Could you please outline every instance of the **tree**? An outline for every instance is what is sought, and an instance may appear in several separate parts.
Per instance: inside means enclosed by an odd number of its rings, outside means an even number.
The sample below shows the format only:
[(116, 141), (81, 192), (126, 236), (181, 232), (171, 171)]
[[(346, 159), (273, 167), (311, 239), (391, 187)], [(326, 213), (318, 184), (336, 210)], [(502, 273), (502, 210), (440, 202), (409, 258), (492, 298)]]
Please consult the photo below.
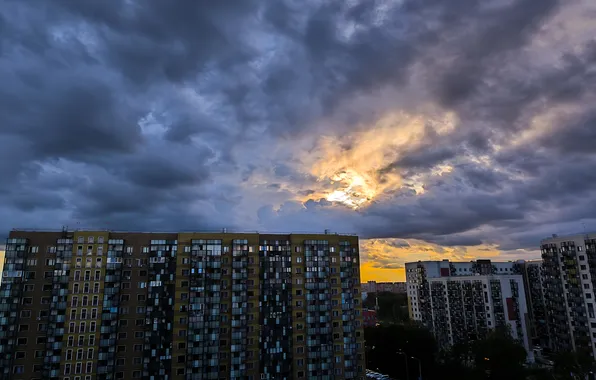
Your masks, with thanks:
[[(435, 368), (436, 352), (436, 343), (433, 336), (428, 330), (413, 325), (392, 325), (384, 327), (365, 328), (366, 360), (367, 368), (384, 373), (396, 379), (406, 379), (406, 372), (405, 363), (406, 357), (417, 357), (421, 362), (425, 379), (432, 379)], [(418, 374), (417, 361), (408, 358), (410, 378), (414, 379)], [(402, 352), (407, 355), (404, 355), (397, 352)]]
[(560, 380), (574, 379), (577, 377), (581, 379), (585, 378), (589, 372), (593, 370), (593, 360), (590, 354), (582, 352), (563, 352), (553, 356), (554, 362), (553, 371)]
[(524, 380), (526, 376), (526, 371), (524, 366), (527, 354), (523, 346), (516, 341), (506, 331), (494, 330), (486, 338), (472, 343), (472, 351), (474, 355), (474, 360), (475, 368), (478, 378), (515, 380)]

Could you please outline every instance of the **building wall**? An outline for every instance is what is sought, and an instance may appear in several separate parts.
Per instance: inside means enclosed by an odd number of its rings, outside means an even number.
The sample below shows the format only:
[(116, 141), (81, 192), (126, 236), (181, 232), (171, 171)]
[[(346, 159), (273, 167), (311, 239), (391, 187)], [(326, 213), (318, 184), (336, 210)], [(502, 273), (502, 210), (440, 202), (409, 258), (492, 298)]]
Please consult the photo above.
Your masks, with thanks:
[(357, 237), (332, 234), (318, 235), (283, 235), (188, 233), (134, 233), (99, 231), (46, 232), (12, 231), (7, 242), (7, 259), (0, 292), (0, 379), (99, 379), (136, 378), (185, 379), (187, 375), (197, 379), (325, 378), (359, 379), (364, 377), (364, 339)]
[(476, 339), (485, 336), (489, 330), (502, 326), (507, 326), (524, 347), (530, 352), (528, 317), (528, 309), (523, 277), (519, 272), (519, 263), (510, 262), (494, 263), (488, 260), (461, 263), (444, 261), (424, 261), (406, 264), (406, 280), (410, 317), (425, 326), (433, 332), (439, 344), (445, 346)]
[(552, 341), (552, 348), (556, 351), (567, 351), (572, 350), (586, 352), (596, 357), (596, 314), (594, 310), (596, 279), (596, 234), (585, 234), (568, 236), (554, 236), (541, 242), (541, 247), (543, 262), (542, 271), (547, 324)]

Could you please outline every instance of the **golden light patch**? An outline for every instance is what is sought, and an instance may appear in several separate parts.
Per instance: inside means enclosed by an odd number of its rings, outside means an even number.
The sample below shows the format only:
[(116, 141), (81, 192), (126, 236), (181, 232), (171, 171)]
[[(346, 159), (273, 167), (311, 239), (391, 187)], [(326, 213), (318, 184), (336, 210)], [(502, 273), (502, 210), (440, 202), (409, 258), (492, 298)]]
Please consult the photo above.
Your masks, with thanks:
[[(406, 184), (396, 170), (390, 170), (391, 163), (396, 162), (407, 153), (421, 145), (429, 128), (439, 135), (450, 133), (456, 126), (456, 116), (452, 113), (446, 113), (436, 117), (429, 117), (425, 115), (416, 115), (400, 112), (387, 115), (381, 119), (373, 126), (368, 126), (349, 136), (329, 136), (321, 138), (315, 151), (305, 163), (310, 168), (310, 173), (317, 177), (321, 186), (315, 194), (310, 194), (308, 198), (324, 198), (330, 201), (338, 202), (355, 209), (364, 206), (373, 200), (395, 191), (405, 185), (420, 192), (424, 191), (420, 177), (409, 179)], [(434, 173), (442, 174), (451, 170), (446, 164), (434, 169)]]

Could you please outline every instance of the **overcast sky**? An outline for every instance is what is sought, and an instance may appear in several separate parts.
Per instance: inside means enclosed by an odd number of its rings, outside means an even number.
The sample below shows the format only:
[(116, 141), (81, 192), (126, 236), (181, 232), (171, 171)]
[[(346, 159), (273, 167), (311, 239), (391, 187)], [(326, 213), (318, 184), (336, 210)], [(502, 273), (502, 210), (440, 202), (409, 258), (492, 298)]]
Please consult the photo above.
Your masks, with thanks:
[(592, 0), (402, 0), (151, 1), (3, 0), (0, 11), (0, 232), (4, 238), (11, 228), (99, 228), (133, 230), (182, 230), (321, 231), (356, 232), (363, 238), (364, 277), (389, 279), (405, 261), (431, 257), (469, 258), (479, 256), (509, 258), (534, 257), (539, 240), (551, 234), (596, 230), (596, 3)]

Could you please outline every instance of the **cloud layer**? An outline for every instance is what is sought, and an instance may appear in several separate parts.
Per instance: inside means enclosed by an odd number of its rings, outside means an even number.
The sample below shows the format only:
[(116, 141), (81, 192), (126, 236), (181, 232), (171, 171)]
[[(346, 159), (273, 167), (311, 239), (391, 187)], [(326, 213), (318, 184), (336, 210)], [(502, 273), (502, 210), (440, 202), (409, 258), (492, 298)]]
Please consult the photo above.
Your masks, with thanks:
[(221, 229), (284, 231), (321, 231), (327, 228), (375, 239), (365, 243), (370, 267), (396, 268), (412, 256), (392, 250), (396, 241), (423, 249), (427, 245), (445, 256), (467, 258), (483, 249), (522, 258), (519, 249), (533, 250), (544, 235), (596, 229), (596, 39), (596, 4), (589, 0), (513, 0), (293, 1), (180, 1), (175, 7), (161, 2), (134, 1), (94, 2), (67, 0), (40, 3), (6, 0), (0, 10), (0, 83), (0, 232), (16, 227), (59, 228), (63, 225), (130, 230)]

